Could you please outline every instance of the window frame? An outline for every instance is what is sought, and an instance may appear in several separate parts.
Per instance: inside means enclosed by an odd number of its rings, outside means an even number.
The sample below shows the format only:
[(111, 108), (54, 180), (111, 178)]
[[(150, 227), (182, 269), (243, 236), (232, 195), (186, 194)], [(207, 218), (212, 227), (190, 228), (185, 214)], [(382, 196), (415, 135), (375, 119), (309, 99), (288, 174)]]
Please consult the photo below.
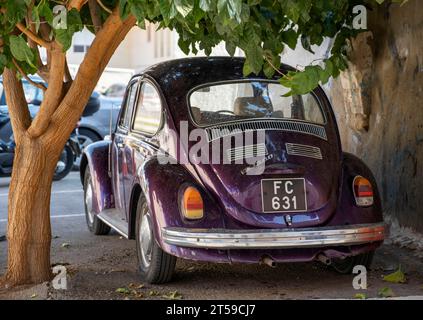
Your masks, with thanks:
[[(154, 82), (147, 78), (143, 77), (144, 78), (141, 78), (139, 82), (137, 98), (135, 103), (136, 103), (132, 111), (132, 116), (130, 125), (129, 130), (132, 133), (139, 134), (143, 136), (148, 137), (150, 138), (155, 136), (162, 129), (163, 125), (163, 112), (164, 114), (163, 100), (161, 92), (155, 84)], [(141, 92), (142, 86), (146, 83), (147, 83), (153, 87), (153, 88), (156, 92), (159, 98), (160, 104), (160, 122), (158, 126), (156, 131), (153, 133), (148, 132), (140, 130), (136, 130), (134, 127), (136, 114), (138, 106), (138, 102)]]
[[(140, 78), (135, 78), (130, 81), (127, 87), (125, 97), (122, 103), (119, 113), (118, 119), (117, 119), (115, 132), (119, 131), (127, 133), (129, 129), (131, 126), (133, 110), (134, 110), (133, 105), (132, 107), (128, 106), (128, 100), (130, 96), (130, 94), (132, 90), (132, 86), (136, 86), (135, 98), (133, 104), (136, 104), (138, 100)], [(124, 119), (128, 113), (128, 107), (130, 107), (131, 108), (128, 123), (127, 127), (122, 125), (121, 124), (122, 113), (124, 113)]]
[(249, 82), (264, 82), (282, 85), (276, 80), (265, 79), (257, 78), (252, 78), (250, 79), (239, 79), (218, 81), (206, 83), (196, 86), (190, 89), (187, 94), (187, 106), (188, 110), (189, 118), (192, 124), (199, 128), (205, 128), (224, 125), (232, 123), (235, 123), (247, 121), (258, 121), (267, 120), (290, 121), (298, 121), (322, 126), (326, 126), (328, 123), (325, 110), (318, 96), (314, 90), (308, 93), (312, 95), (316, 101), (320, 109), (323, 119), (323, 123), (319, 123), (300, 119), (288, 118), (256, 118), (235, 120), (227, 121), (213, 124), (201, 125), (196, 122), (194, 117), (192, 113), (191, 106), (190, 97), (194, 92), (203, 88), (208, 87), (229, 84), (233, 84)]

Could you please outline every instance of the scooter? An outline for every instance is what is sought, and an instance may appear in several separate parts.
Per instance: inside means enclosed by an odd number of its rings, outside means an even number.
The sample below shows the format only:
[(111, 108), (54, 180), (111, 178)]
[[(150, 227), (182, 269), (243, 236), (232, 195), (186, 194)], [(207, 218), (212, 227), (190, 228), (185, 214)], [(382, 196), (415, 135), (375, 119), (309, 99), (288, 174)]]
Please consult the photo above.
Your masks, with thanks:
[[(77, 138), (76, 131), (74, 130), (68, 140), (61, 154), (54, 173), (53, 180), (60, 180), (67, 176), (72, 169), (74, 161), (81, 155), (81, 149)], [(11, 176), (13, 166), (13, 162), (16, 145), (12, 135), (9, 141), (0, 140), (0, 177), (6, 177)], [(10, 122), (9, 114), (3, 110), (0, 110), (0, 130)]]

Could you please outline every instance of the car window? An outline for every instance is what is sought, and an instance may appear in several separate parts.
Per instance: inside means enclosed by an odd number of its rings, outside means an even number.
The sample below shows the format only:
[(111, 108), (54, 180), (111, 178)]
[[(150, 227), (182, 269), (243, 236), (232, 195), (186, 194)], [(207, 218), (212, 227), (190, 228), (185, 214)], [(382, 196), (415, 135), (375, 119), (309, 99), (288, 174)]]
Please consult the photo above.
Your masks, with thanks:
[(154, 88), (150, 83), (146, 82), (142, 85), (137, 105), (134, 119), (133, 128), (136, 131), (152, 134), (156, 133), (160, 126), (162, 113), (161, 102), (159, 94), (155, 88)]
[(312, 93), (303, 95), (284, 96), (290, 90), (277, 83), (266, 81), (245, 81), (231, 83), (215, 84), (200, 88), (192, 92), (189, 99), (191, 114), (195, 123), (201, 126), (205, 126), (217, 124), (224, 122), (247, 119), (260, 119), (264, 118), (281, 119), (295, 119), (322, 124), (325, 122), (322, 110), (316, 98)]
[(138, 82), (133, 82), (129, 88), (127, 98), (126, 97), (124, 108), (122, 108), (120, 117), (119, 122), (119, 126), (122, 128), (129, 128), (130, 119), (132, 107), (136, 99), (137, 87)]
[(0, 103), (2, 101), (3, 93), (4, 89), (3, 91), (3, 85), (0, 81)]

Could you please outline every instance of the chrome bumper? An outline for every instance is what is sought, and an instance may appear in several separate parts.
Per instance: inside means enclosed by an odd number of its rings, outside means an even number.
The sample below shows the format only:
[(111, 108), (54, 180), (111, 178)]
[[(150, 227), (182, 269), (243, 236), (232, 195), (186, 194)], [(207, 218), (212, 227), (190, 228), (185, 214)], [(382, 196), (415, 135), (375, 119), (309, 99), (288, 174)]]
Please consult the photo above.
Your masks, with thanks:
[(205, 229), (173, 228), (162, 228), (162, 238), (166, 244), (184, 247), (218, 249), (270, 249), (291, 248), (314, 247), (337, 246), (344, 246), (361, 244), (382, 241), (387, 233), (386, 227), (384, 223), (376, 223), (374, 224), (367, 224), (311, 228), (291, 229), (269, 229), (247, 230)]

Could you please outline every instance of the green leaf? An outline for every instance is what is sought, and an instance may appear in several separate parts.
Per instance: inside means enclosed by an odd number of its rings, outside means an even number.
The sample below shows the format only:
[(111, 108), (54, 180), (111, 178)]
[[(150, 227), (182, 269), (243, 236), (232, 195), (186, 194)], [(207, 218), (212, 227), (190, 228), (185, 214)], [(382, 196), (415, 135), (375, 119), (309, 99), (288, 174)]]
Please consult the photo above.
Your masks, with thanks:
[(177, 11), (184, 17), (185, 17), (193, 10), (194, 6), (193, 1), (187, 0), (174, 0), (175, 6)]
[(394, 297), (394, 292), (388, 287), (383, 287), (385, 288), (381, 288), (378, 292), (378, 296), (381, 297), (385, 298), (390, 297)]
[(72, 42), (72, 36), (68, 31), (67, 29), (58, 29), (56, 30), (55, 31), (55, 37), (58, 42), (63, 46), (63, 50), (64, 52), (68, 50), (71, 46)]
[(25, 62), (29, 64), (30, 66), (34, 67), (35, 65), (35, 55), (33, 51), (28, 45), (26, 41), (24, 40), (22, 36), (14, 36), (14, 35), (10, 37), (10, 49), (12, 54), (17, 61)]
[[(6, 16), (7, 20), (13, 24), (15, 24), (19, 22), (25, 17), (27, 10), (27, 6), (24, 0), (8, 0), (6, 3)], [(3, 6), (4, 4), (0, 5)]]
[(243, 75), (247, 75), (251, 73), (258, 74), (262, 70), (263, 62), (264, 62), (263, 55), (263, 51), (261, 47), (253, 44), (246, 48), (245, 52), (246, 58), (244, 66), (244, 71), (248, 71), (243, 73), (245, 74)]
[(129, 294), (131, 293), (131, 289), (130, 291), (129, 289), (125, 287), (120, 287), (122, 288), (118, 288), (114, 291), (121, 294)]
[(2, 74), (4, 70), (4, 68), (7, 66), (8, 60), (5, 54), (0, 53), (0, 74)]
[(367, 298), (366, 294), (362, 293), (358, 293), (354, 295), (354, 298), (357, 299), (367, 299)]
[(53, 24), (53, 17), (54, 19), (53, 13), (47, 1), (44, 0), (40, 2), (40, 3), (38, 6), (38, 15), (42, 17), (51, 25)]
[(178, 300), (182, 299), (182, 295), (180, 294), (176, 291), (172, 291), (167, 294), (162, 295), (162, 297), (170, 300)]
[(298, 36), (296, 31), (294, 29), (290, 29), (283, 32), (282, 31), (281, 37), (283, 42), (284, 42), (293, 50), (296, 48)]
[(393, 273), (390, 274), (383, 277), (383, 280), (388, 282), (395, 283), (406, 283), (407, 280), (405, 275), (401, 270), (401, 268), (398, 269), (398, 270)]
[(199, 2), (199, 6), (203, 11), (208, 12), (210, 10), (211, 6), (212, 0), (200, 0)]

